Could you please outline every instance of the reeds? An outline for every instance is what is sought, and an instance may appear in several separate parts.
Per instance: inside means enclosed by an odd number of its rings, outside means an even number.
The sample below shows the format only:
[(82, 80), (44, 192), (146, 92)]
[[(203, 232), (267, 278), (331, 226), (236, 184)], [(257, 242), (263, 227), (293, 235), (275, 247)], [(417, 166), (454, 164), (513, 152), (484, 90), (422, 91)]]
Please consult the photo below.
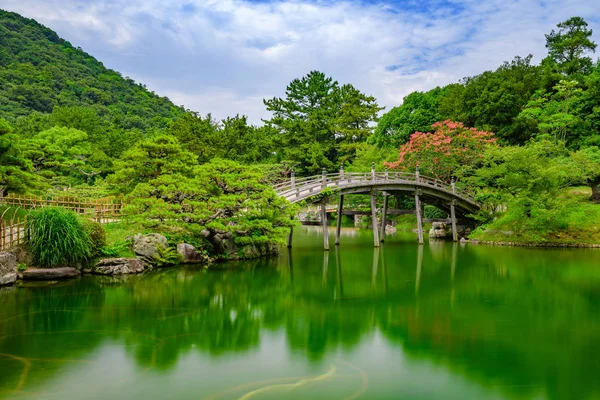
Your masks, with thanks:
[(92, 257), (93, 249), (93, 243), (75, 212), (60, 208), (43, 208), (29, 212), (26, 225), (28, 246), (31, 253), (34, 265), (45, 268), (68, 266), (76, 267)]

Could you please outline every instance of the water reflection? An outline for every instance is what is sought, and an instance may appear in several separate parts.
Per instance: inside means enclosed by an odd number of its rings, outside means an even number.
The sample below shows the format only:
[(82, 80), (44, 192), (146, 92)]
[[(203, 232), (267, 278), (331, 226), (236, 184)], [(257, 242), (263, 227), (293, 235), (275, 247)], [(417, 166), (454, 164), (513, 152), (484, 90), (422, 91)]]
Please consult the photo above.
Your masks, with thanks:
[[(387, 240), (383, 247), (373, 250), (371, 238), (358, 232), (332, 252), (322, 252), (318, 235), (297, 235), (295, 246), (278, 258), (227, 265), (225, 270), (212, 272), (182, 268), (117, 279), (89, 277), (37, 287), (0, 291), (0, 398), (25, 397), (48, 391), (59, 397), (79, 398), (76, 391), (99, 387), (98, 376), (128, 383), (114, 388), (116, 398), (158, 395), (173, 379), (180, 379), (181, 398), (210, 395), (254, 381), (289, 378), (285, 384), (325, 374), (336, 365), (335, 385), (314, 384), (315, 398), (344, 398), (348, 393), (338, 396), (345, 375), (352, 382), (361, 382), (363, 372), (371, 380), (364, 398), (429, 397), (447, 397), (447, 393), (458, 393), (456, 398), (599, 398), (600, 384), (596, 374), (600, 352), (600, 251), (509, 249), (442, 244), (418, 246), (410, 242)], [(418, 393), (406, 389), (421, 379), (438, 381), (438, 385), (423, 385)], [(291, 397), (304, 398), (310, 389), (304, 387)], [(202, 371), (203, 379), (194, 378), (188, 371)], [(258, 398), (281, 395), (269, 392)], [(240, 398), (238, 392), (224, 398)]]

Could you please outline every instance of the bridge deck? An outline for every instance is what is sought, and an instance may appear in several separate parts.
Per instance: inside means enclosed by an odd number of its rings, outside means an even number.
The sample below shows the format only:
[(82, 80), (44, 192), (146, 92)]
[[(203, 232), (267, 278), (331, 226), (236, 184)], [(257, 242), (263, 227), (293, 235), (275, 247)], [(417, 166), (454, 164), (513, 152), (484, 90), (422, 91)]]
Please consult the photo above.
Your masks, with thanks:
[(419, 189), (427, 190), (431, 197), (439, 197), (445, 200), (452, 199), (461, 200), (469, 210), (477, 210), (480, 206), (470, 194), (465, 191), (455, 189), (452, 185), (436, 179), (411, 173), (336, 173), (297, 179), (274, 186), (279, 195), (294, 203), (308, 199), (314, 196), (318, 197), (328, 190), (340, 191), (344, 193), (368, 193), (374, 190), (387, 191), (415, 191)]

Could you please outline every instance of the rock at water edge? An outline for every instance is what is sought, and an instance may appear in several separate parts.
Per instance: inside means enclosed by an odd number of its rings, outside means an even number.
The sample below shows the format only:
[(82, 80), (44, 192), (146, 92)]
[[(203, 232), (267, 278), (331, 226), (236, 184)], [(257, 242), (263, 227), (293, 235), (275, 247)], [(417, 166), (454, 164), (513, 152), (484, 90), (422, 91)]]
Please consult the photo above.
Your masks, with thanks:
[(17, 265), (16, 258), (14, 255), (7, 252), (0, 252), (0, 286), (14, 283), (17, 279)]

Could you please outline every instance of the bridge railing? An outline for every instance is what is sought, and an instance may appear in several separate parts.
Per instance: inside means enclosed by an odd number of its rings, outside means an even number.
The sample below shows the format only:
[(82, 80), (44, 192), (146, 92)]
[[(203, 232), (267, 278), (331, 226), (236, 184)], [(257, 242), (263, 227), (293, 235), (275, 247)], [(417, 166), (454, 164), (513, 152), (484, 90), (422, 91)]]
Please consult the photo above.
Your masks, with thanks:
[(473, 202), (477, 202), (467, 191), (463, 190), (453, 189), (452, 184), (430, 177), (408, 172), (372, 172), (368, 173), (356, 172), (345, 172), (343, 173), (333, 173), (299, 178), (275, 185), (274, 188), (281, 196), (288, 197), (308, 197), (319, 189), (351, 186), (356, 184), (367, 183), (379, 184), (388, 182), (393, 183), (401, 183), (416, 184), (446, 191), (454, 194)]

